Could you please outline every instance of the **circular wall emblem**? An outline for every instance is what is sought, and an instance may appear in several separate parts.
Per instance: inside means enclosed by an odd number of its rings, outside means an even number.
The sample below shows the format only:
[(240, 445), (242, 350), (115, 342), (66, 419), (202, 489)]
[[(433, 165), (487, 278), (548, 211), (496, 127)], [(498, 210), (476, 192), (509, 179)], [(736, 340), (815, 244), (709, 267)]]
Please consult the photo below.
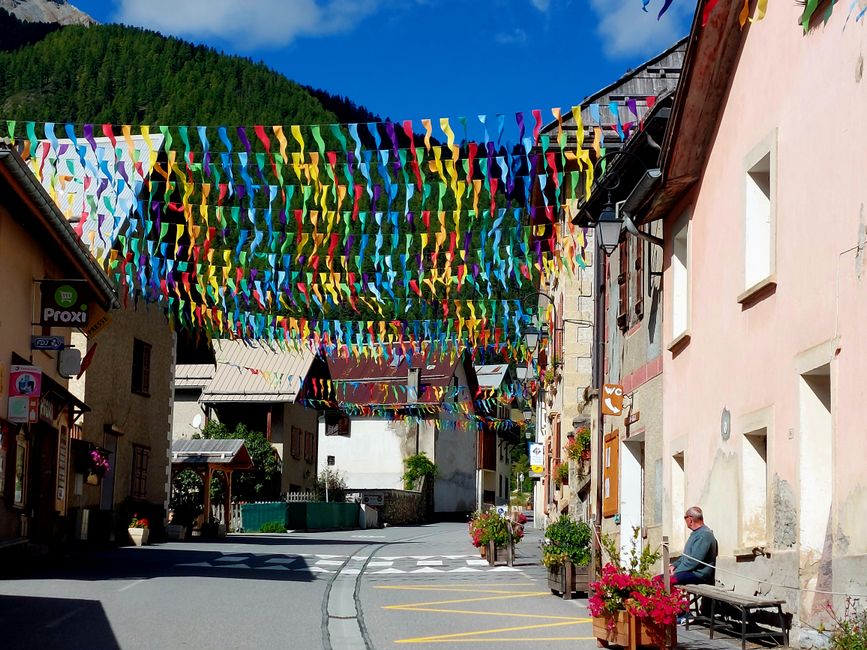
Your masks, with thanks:
[(54, 297), (56, 304), (62, 308), (67, 309), (71, 308), (77, 301), (78, 298), (76, 289), (70, 285), (61, 285), (56, 289)]

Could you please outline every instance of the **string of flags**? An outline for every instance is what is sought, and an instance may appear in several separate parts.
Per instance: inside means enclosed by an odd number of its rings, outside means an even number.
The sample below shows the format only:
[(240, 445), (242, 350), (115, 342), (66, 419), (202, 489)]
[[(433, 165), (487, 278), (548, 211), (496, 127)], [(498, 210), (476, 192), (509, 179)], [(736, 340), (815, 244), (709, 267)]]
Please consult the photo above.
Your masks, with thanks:
[[(424, 136), (416, 135), (412, 122), (246, 127), (86, 125), (5, 121), (7, 136), (17, 140), (30, 165), (124, 296), (165, 304), (175, 325), (217, 336), (303, 341), (324, 353), (362, 355), (366, 346), (408, 340), (415, 349), (425, 340), (440, 351), (468, 348), (504, 352), (507, 358), (523, 358), (520, 330), (530, 316), (520, 297), (557, 273), (575, 273), (584, 263), (585, 234), (562, 215), (567, 201), (586, 195), (592, 185), (592, 154), (602, 154), (602, 139), (586, 150), (583, 138), (567, 139), (562, 112), (552, 109), (555, 121), (545, 127), (540, 111), (516, 115), (517, 140), (511, 145), (505, 137), (504, 117), (478, 116), (485, 135), (480, 141), (459, 140), (447, 117), (438, 121), (442, 135), (434, 140), (431, 120), (422, 120)], [(631, 127), (620, 119), (621, 106), (610, 105), (607, 127), (625, 136)], [(588, 131), (604, 128), (602, 107), (590, 105)], [(624, 109), (639, 120), (643, 112), (636, 100), (626, 100)], [(580, 109), (572, 113), (575, 131), (586, 132)]]

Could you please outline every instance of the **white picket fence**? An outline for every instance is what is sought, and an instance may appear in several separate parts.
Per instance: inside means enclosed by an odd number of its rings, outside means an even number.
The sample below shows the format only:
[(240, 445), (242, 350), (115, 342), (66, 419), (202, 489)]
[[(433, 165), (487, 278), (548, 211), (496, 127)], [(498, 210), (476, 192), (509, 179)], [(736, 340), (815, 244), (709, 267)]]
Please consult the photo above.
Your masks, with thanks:
[[(227, 525), (227, 529), (231, 531), (236, 531), (242, 529), (241, 508), (242, 504), (234, 502), (231, 506), (231, 522)], [(286, 495), (285, 502), (290, 503), (294, 503), (311, 502), (316, 500), (313, 492), (291, 492)], [(225, 524), (224, 506), (212, 504), (211, 509), (211, 517), (218, 522)], [(273, 502), (247, 502), (250, 503), (275, 503)]]

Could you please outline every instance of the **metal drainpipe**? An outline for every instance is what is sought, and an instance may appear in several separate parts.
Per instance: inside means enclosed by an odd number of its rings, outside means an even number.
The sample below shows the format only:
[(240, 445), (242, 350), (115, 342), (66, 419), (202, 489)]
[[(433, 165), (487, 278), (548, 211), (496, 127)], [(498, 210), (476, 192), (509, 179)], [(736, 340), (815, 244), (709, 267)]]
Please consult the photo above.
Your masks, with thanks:
[(604, 291), (605, 274), (603, 268), (607, 261), (599, 239), (594, 233), (595, 250), (594, 257), (594, 332), (593, 359), (594, 387), (597, 391), (597, 480), (594, 522), (597, 529), (601, 535), (602, 511), (603, 465), (604, 421), (602, 414), (602, 406), (601, 393), (604, 376), (604, 328), (605, 324)]

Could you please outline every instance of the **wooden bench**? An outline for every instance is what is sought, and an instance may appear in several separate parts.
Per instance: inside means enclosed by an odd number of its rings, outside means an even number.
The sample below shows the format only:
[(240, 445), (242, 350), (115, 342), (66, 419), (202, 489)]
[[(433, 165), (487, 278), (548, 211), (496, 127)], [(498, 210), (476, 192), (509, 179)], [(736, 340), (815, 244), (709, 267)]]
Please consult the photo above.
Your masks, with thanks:
[[(714, 638), (714, 631), (720, 623), (732, 634), (741, 636), (742, 650), (745, 650), (747, 639), (781, 639), (783, 645), (788, 646), (789, 640), (789, 620), (782, 610), (785, 600), (764, 598), (739, 594), (719, 587), (707, 585), (686, 585), (681, 588), (690, 596), (690, 606), (695, 614), (691, 620), (687, 617), (686, 630), (691, 623), (708, 623), (710, 640)], [(770, 610), (777, 620), (779, 632), (763, 628), (755, 629), (756, 625), (752, 614), (757, 610)], [(717, 610), (718, 602), (730, 606), (739, 612), (739, 631), (737, 620), (727, 620), (726, 615)], [(699, 599), (707, 599), (708, 603), (699, 610)], [(747, 631), (749, 623), (752, 631)]]

